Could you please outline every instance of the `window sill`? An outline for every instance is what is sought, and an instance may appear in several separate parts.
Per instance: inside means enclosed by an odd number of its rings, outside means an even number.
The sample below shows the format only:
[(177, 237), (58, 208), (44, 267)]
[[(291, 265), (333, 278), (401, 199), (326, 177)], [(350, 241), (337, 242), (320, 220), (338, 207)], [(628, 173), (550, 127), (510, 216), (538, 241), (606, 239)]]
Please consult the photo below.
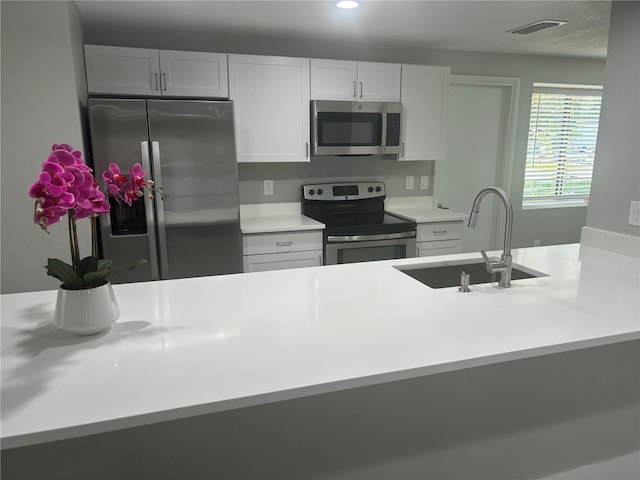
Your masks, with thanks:
[(589, 206), (582, 200), (573, 200), (569, 201), (552, 201), (532, 203), (522, 204), (522, 210), (532, 210), (549, 209), (564, 208), (585, 207)]

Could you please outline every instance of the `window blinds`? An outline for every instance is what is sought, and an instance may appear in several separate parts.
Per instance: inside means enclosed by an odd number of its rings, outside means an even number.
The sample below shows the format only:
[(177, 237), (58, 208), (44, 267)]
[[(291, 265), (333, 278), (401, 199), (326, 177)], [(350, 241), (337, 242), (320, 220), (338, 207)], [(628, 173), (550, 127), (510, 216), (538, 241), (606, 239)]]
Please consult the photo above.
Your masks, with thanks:
[(590, 190), (601, 103), (601, 88), (550, 87), (534, 84), (532, 99), (523, 198), (523, 205), (528, 205), (549, 202), (563, 202), (581, 200), (589, 194)]

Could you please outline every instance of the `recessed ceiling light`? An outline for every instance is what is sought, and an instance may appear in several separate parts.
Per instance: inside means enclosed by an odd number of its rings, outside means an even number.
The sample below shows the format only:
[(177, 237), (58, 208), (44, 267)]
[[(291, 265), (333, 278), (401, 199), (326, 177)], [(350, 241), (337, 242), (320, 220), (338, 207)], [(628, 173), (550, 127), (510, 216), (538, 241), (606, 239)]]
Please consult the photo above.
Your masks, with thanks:
[(351, 0), (342, 0), (337, 2), (337, 7), (347, 9), (356, 8), (359, 6), (359, 2)]

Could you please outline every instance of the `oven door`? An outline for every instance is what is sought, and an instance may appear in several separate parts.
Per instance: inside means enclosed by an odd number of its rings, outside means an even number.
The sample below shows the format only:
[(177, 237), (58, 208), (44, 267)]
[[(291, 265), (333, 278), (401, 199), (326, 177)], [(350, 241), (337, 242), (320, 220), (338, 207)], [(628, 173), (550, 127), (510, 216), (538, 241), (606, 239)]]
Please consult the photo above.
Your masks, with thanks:
[(325, 265), (341, 264), (415, 257), (416, 253), (416, 231), (374, 235), (356, 235), (352, 236), (336, 235), (327, 235), (325, 242)]

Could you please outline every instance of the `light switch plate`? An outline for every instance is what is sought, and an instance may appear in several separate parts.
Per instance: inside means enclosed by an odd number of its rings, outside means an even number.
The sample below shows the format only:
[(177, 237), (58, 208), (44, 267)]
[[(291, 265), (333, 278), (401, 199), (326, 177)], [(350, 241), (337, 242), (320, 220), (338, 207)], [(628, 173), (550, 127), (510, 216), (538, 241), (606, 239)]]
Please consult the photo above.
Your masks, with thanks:
[(412, 176), (406, 176), (405, 181), (405, 187), (407, 190), (415, 188), (414, 187), (414, 177)]
[(636, 226), (640, 226), (640, 201), (631, 201), (630, 204), (628, 223), (630, 225)]
[(424, 175), (420, 177), (420, 189), (428, 189), (429, 183), (429, 176)]
[(273, 180), (264, 180), (264, 195), (273, 195), (274, 191), (274, 187)]

